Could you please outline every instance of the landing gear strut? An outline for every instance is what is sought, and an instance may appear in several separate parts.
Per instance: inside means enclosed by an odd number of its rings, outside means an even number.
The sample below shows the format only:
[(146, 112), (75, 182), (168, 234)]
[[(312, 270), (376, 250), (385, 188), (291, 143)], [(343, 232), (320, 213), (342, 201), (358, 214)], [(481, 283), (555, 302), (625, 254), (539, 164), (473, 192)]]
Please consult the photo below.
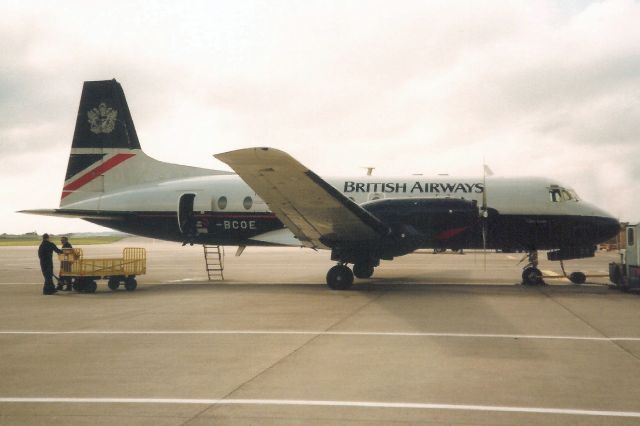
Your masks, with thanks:
[(347, 290), (353, 285), (354, 275), (351, 270), (344, 264), (340, 263), (332, 268), (328, 271), (326, 278), (327, 285), (334, 290)]
[(537, 250), (532, 250), (527, 255), (529, 263), (525, 266), (522, 275), (522, 285), (539, 285), (544, 284), (542, 276), (542, 272), (538, 268), (538, 255)]

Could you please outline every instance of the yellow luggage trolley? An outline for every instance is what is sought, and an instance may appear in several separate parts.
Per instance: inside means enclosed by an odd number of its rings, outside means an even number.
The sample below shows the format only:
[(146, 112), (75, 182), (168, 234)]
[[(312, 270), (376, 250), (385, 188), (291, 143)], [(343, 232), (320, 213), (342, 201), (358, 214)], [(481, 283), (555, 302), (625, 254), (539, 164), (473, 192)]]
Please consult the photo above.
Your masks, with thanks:
[(107, 279), (109, 288), (115, 292), (122, 283), (127, 291), (133, 291), (138, 287), (135, 277), (146, 273), (146, 252), (144, 248), (124, 248), (122, 258), (84, 258), (82, 249), (63, 249), (63, 253), (58, 255), (61, 262), (60, 269), (60, 278), (72, 283), (73, 289), (80, 292), (94, 293), (97, 288), (96, 279)]

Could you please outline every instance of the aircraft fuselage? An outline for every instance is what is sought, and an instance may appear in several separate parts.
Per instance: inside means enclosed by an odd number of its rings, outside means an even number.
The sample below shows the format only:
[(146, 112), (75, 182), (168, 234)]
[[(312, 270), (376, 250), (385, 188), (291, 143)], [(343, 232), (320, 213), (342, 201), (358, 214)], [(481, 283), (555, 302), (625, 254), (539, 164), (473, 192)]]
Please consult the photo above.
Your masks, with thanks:
[[(429, 178), (421, 176), (408, 178), (355, 177), (326, 179), (328, 183), (387, 223), (408, 223), (422, 234), (418, 248), (481, 248), (483, 244), (479, 221), (475, 220), (485, 190), (488, 208), (486, 247), (497, 249), (551, 249), (567, 246), (585, 246), (599, 243), (618, 232), (618, 222), (602, 210), (577, 198), (573, 192), (548, 179), (536, 178), (489, 178), (484, 183), (482, 179), (445, 177)], [(65, 208), (79, 210), (127, 213), (122, 220), (87, 219), (95, 223), (138, 235), (177, 241), (185, 240), (179, 217), (181, 196), (193, 194), (192, 208), (197, 243), (228, 245), (300, 245), (251, 188), (235, 175), (207, 176), (175, 180), (149, 185), (141, 185), (83, 200)], [(429, 211), (422, 201), (433, 200), (462, 200), (466, 202), (457, 215)]]

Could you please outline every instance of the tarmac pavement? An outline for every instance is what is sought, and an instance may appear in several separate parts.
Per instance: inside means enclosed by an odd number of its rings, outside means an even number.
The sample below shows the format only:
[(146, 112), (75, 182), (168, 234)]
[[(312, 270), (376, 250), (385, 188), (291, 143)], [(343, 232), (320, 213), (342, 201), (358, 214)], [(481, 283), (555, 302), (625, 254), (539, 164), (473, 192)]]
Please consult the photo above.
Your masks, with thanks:
[[(102, 280), (95, 294), (65, 293), (44, 297), (35, 247), (0, 247), (0, 424), (158, 424), (162, 425), (247, 424), (626, 424), (640, 424), (640, 296), (609, 289), (607, 278), (591, 278), (580, 287), (563, 280), (547, 280), (547, 286), (527, 287), (519, 286), (522, 254), (488, 253), (485, 272), (482, 253), (440, 254), (421, 252), (383, 263), (370, 280), (357, 280), (352, 291), (330, 291), (323, 282), (330, 263), (328, 253), (297, 249), (248, 248), (240, 258), (227, 248), (225, 282), (207, 282), (201, 247), (182, 247), (178, 244), (132, 238), (116, 244), (83, 247), (86, 257), (118, 256), (125, 245), (146, 247), (149, 273), (139, 277), (136, 292), (110, 291)], [(616, 254), (599, 253), (595, 258), (568, 262), (567, 269), (602, 275)], [(559, 274), (558, 264), (542, 261), (541, 270)]]

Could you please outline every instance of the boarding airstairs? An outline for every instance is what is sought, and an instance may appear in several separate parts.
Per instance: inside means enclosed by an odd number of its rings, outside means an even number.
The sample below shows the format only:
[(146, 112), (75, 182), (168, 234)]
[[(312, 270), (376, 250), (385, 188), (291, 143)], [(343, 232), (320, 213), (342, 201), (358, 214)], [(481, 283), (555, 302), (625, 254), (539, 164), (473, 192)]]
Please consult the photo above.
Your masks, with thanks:
[(224, 246), (214, 245), (209, 245), (203, 244), (204, 255), (205, 259), (206, 268), (208, 276), (209, 281), (218, 280), (224, 280), (223, 272), (224, 266)]

